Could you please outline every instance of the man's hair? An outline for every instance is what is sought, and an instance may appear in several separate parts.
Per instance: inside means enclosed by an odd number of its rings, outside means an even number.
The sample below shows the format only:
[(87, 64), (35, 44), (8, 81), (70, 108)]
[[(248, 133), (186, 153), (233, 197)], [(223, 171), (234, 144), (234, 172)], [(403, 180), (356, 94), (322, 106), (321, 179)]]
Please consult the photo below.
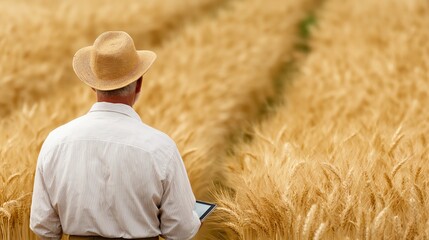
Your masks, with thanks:
[(138, 80), (142, 79), (142, 77), (140, 77), (140, 78), (133, 82), (128, 85), (118, 89), (110, 90), (96, 90), (97, 92), (98, 93), (105, 96), (126, 96), (130, 94), (135, 88)]

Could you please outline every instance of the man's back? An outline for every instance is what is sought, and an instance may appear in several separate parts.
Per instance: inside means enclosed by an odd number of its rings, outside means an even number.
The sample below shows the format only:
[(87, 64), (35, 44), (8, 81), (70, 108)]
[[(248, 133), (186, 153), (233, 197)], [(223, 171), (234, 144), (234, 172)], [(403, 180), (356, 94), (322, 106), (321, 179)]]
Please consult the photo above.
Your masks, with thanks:
[[(163, 235), (168, 238), (182, 239), (192, 237), (198, 230), (200, 224), (197, 215), (192, 211), (195, 201), (184, 166), (174, 142), (166, 135), (142, 123), (136, 112), (129, 105), (100, 102), (95, 104), (89, 113), (51, 132), (44, 144), (39, 157), (37, 169), (40, 173), (42, 179), (35, 179), (35, 189), (40, 182), (49, 194), (50, 205), (58, 215), (63, 233), (74, 235), (133, 238)], [(46, 215), (35, 213), (32, 217), (32, 222), (39, 222)], [(33, 201), (43, 201), (44, 196), (36, 196)], [(32, 225), (33, 228), (43, 230), (43, 226)]]

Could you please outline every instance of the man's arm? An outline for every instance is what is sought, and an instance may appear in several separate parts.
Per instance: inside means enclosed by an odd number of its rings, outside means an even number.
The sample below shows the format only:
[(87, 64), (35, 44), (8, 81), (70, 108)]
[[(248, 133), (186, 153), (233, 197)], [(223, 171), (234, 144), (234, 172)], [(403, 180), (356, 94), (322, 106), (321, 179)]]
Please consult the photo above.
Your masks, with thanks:
[(61, 239), (62, 234), (62, 230), (60, 220), (58, 214), (52, 206), (47, 190), (44, 180), (42, 164), (41, 157), (39, 156), (35, 175), (33, 192), (31, 209), (30, 220), (30, 226), (31, 230), (43, 240), (48, 239)]
[(166, 178), (163, 183), (164, 189), (164, 193), (162, 198), (160, 210), (161, 230), (162, 235), (161, 236), (168, 240), (179, 239), (192, 239), (198, 231), (201, 224), (198, 216), (194, 210), (194, 206), (196, 201), (188, 177), (183, 161), (179, 153), (176, 149), (169, 164), (166, 169)]

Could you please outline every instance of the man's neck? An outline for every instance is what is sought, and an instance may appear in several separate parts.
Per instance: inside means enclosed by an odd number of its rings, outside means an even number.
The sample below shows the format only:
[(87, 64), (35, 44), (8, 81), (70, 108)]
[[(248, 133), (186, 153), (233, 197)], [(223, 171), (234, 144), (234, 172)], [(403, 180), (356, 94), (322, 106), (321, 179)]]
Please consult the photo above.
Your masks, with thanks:
[(97, 95), (97, 102), (101, 102), (118, 103), (125, 104), (130, 106), (131, 108), (133, 105), (133, 99), (131, 99), (128, 97), (123, 97), (117, 96), (113, 97), (109, 97)]

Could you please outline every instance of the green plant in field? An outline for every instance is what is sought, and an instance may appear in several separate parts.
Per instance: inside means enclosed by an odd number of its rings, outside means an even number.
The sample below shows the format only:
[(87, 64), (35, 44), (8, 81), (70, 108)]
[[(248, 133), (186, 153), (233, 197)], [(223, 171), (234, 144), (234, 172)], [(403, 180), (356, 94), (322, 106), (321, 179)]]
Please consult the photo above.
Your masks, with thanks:
[(296, 48), (302, 52), (307, 53), (311, 51), (310, 45), (309, 44), (309, 40), (311, 36), (311, 32), (313, 27), (317, 24), (317, 20), (316, 16), (314, 12), (310, 12), (299, 24), (299, 33), (300, 41), (296, 44)]

